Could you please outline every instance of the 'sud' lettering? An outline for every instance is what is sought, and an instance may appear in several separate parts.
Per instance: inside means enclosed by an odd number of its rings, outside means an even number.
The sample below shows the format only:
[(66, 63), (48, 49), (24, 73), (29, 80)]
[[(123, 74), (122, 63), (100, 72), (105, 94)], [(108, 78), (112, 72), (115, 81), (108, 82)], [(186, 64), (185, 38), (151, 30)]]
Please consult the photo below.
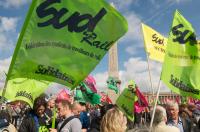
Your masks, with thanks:
[(60, 20), (69, 10), (65, 8), (61, 8), (60, 11), (53, 7), (47, 8), (50, 6), (56, 3), (61, 3), (61, 0), (46, 0), (37, 7), (36, 12), (39, 18), (44, 18), (51, 15), (52, 17), (48, 20), (47, 21), (38, 23), (38, 27), (44, 27), (48, 26), (52, 24), (53, 27), (57, 29), (60, 29), (66, 26), (68, 26), (68, 31), (73, 32), (82, 32), (87, 29), (87, 31), (91, 31), (92, 32), (95, 28), (97, 24), (103, 17), (107, 12), (103, 7), (94, 17), (90, 14), (82, 14), (76, 11), (67, 19), (61, 22), (60, 21)]
[(152, 37), (152, 41), (154, 41), (156, 43), (164, 46), (164, 38), (162, 39), (157, 36), (157, 34), (153, 34)]
[(183, 44), (187, 43), (189, 41), (192, 46), (195, 44), (197, 44), (197, 42), (196, 37), (194, 33), (189, 34), (189, 37), (188, 34), (190, 31), (188, 30), (184, 30), (183, 32), (178, 29), (180, 29), (184, 28), (184, 25), (182, 24), (180, 24), (175, 26), (172, 28), (172, 33), (176, 38), (173, 39), (174, 42), (179, 42), (177, 43)]

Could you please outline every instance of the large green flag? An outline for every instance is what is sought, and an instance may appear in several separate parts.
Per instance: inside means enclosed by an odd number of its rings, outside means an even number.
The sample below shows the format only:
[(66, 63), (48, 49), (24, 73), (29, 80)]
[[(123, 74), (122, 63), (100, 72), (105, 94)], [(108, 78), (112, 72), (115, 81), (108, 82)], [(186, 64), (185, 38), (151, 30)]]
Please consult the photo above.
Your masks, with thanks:
[(109, 4), (103, 0), (33, 0), (21, 33), (16, 46), (9, 70), (7, 80), (15, 78), (29, 78), (45, 80), (62, 84), (72, 88), (76, 87), (95, 67), (114, 43), (116, 41), (127, 32), (128, 27), (126, 19)]
[(35, 98), (37, 97), (41, 94), (48, 88), (49, 82), (45, 81), (41, 81), (32, 79), (22, 78), (19, 78), (15, 79), (9, 80), (7, 85), (6, 92), (4, 97), (10, 101), (14, 101), (19, 100), (24, 101), (30, 105), (32, 108)]
[(200, 99), (200, 77), (199, 79), (200, 71), (200, 55), (198, 49), (198, 47), (195, 34), (194, 35), (194, 30), (191, 24), (177, 11), (176, 10), (174, 17), (171, 30), (169, 35), (166, 53), (164, 63), (163, 63), (161, 79), (172, 91), (184, 96), (192, 96), (192, 97)]

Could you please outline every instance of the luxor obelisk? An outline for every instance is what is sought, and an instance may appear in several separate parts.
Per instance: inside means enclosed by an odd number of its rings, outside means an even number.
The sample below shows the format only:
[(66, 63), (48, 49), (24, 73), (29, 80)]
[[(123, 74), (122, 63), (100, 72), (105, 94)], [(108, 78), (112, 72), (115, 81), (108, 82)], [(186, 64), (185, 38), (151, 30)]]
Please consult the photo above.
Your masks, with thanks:
[[(110, 48), (109, 53), (109, 61), (108, 72), (108, 76), (113, 77), (117, 79), (119, 79), (118, 64), (118, 54), (117, 47), (117, 43), (116, 43)], [(116, 94), (114, 90), (110, 90), (109, 88), (107, 93), (108, 95), (111, 99), (113, 103), (115, 103), (118, 96), (119, 96), (120, 90), (120, 88), (118, 94)]]

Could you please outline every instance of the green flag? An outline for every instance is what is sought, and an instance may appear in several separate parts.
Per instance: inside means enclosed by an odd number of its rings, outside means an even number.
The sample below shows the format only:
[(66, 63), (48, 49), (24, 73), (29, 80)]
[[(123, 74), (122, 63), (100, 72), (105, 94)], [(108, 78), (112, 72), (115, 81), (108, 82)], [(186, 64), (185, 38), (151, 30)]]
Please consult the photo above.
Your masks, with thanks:
[(83, 94), (81, 90), (79, 89), (81, 88), (77, 88), (76, 90), (74, 99), (79, 102), (87, 103), (86, 102), (86, 101), (84, 97), (83, 98)]
[(107, 85), (109, 89), (114, 90), (117, 95), (119, 91), (119, 89), (117, 85), (117, 83), (121, 83), (120, 82), (119, 80), (112, 77), (109, 77), (107, 81)]
[(101, 96), (99, 94), (95, 93), (83, 82), (81, 82), (79, 88), (76, 89), (76, 94), (75, 99), (79, 101), (80, 102), (88, 102), (92, 104), (100, 104), (100, 100)]
[(198, 47), (195, 34), (194, 35), (194, 30), (191, 24), (177, 11), (176, 10), (174, 17), (171, 30), (169, 35), (166, 53), (164, 63), (163, 63), (161, 79), (172, 91), (184, 96), (192, 96), (192, 97), (200, 99), (200, 77), (199, 79), (200, 71), (200, 57), (198, 49)]
[(116, 41), (126, 33), (128, 28), (126, 19), (118, 13), (112, 6), (103, 0), (33, 0), (16, 46), (9, 70), (7, 80), (15, 78), (31, 78), (51, 81), (52, 82), (56, 82), (67, 86), (73, 89), (91, 72), (100, 61), (109, 49), (114, 43)]
[(137, 101), (138, 98), (137, 97), (135, 92), (131, 89), (125, 88), (123, 92), (121, 93), (116, 102), (116, 104), (123, 112), (124, 113), (125, 113), (128, 118), (129, 119), (133, 121), (134, 119), (134, 112), (133, 114), (134, 109), (134, 105), (135, 101)]
[(45, 81), (41, 81), (30, 79), (22, 78), (19, 78), (15, 79), (9, 80), (7, 85), (6, 92), (4, 97), (10, 101), (14, 101), (19, 100), (25, 101), (27, 103), (32, 107), (35, 99), (37, 97), (45, 91), (48, 87), (49, 83)]

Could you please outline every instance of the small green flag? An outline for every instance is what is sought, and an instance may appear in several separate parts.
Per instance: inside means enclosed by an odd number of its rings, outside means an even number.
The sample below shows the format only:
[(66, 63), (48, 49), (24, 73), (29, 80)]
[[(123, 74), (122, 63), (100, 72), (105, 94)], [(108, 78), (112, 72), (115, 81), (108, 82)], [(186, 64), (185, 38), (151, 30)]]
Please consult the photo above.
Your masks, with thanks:
[(120, 81), (112, 77), (109, 77), (107, 81), (107, 85), (109, 89), (114, 90), (117, 95), (119, 91), (119, 89), (117, 85), (119, 82)]
[(85, 97), (84, 99), (81, 89), (80, 91), (80, 88), (77, 88), (76, 90), (74, 99), (79, 102), (81, 102), (86, 103)]
[(198, 50), (198, 47), (196, 39), (195, 32), (191, 24), (176, 10), (173, 21), (168, 40), (166, 53), (164, 63), (163, 63), (161, 79), (172, 91), (177, 93), (183, 96), (191, 96), (191, 97), (200, 99), (200, 77), (199, 79), (200, 71), (200, 54)]
[(123, 16), (119, 13), (109, 4), (103, 0), (33, 0), (16, 46), (9, 70), (7, 80), (15, 78), (29, 78), (45, 80), (62, 84), (67, 86), (73, 89), (93, 70), (114, 43), (127, 32), (128, 27), (127, 22)]
[(121, 93), (116, 102), (116, 105), (121, 109), (123, 113), (125, 113), (128, 118), (129, 119), (133, 121), (134, 119), (134, 104), (138, 99), (135, 92), (131, 89), (125, 88), (123, 92)]
[(75, 99), (79, 101), (80, 102), (88, 102), (92, 104), (100, 104), (100, 100), (101, 96), (99, 94), (95, 93), (83, 82), (81, 83), (80, 84), (79, 88), (76, 89), (76, 94)]

